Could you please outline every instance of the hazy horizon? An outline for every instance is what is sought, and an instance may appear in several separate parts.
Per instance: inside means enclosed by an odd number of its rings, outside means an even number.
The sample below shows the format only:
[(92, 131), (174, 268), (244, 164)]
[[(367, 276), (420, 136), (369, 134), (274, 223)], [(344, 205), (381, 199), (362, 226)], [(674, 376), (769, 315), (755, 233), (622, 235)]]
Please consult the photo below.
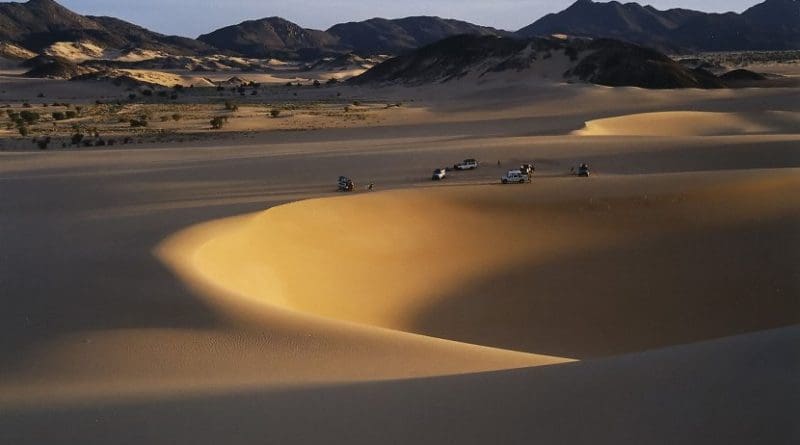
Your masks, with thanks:
[[(136, 4), (104, 0), (58, 0), (61, 4), (81, 14), (113, 16), (161, 33), (195, 38), (219, 28), (249, 20), (272, 16), (279, 16), (305, 27), (324, 30), (337, 23), (364, 20), (375, 17), (395, 18), (420, 15), (432, 15), (462, 20), (482, 25), (513, 31), (532, 23), (547, 14), (560, 11), (572, 4), (575, 0), (498, 0), (493, 2), (444, 0), (434, 2), (418, 0), (411, 0), (400, 3), (384, 1), (367, 2), (352, 0), (329, 2), (305, 0), (267, 4), (258, 0), (236, 0), (225, 2), (206, 0), (193, 1), (181, 0), (139, 0)], [(760, 2), (759, 0), (709, 0), (700, 5), (690, 0), (651, 0), (640, 4), (649, 4), (659, 9), (680, 8), (694, 9), (709, 12), (740, 12)]]

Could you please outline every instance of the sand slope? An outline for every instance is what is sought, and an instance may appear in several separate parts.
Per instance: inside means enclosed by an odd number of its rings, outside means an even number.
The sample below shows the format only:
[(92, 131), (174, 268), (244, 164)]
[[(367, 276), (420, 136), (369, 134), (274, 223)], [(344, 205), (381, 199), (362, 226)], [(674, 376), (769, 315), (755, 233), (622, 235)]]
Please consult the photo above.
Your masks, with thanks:
[(762, 443), (789, 445), (800, 439), (795, 413), (800, 407), (795, 389), (800, 386), (798, 355), (800, 328), (786, 329), (633, 355), (547, 367), (389, 382), (255, 389), (180, 395), (120, 403), (94, 404), (81, 403), (0, 411), (0, 442), (20, 444), (92, 444), (191, 443), (195, 444), (252, 443), (440, 444), (445, 443), (472, 444), (586, 443), (599, 444), (642, 443), (654, 444), (695, 443), (743, 444)]
[(710, 179), (697, 175), (666, 175), (657, 179), (607, 178), (584, 183), (570, 180), (523, 186), (464, 188), (399, 192), (296, 203), (228, 222), (224, 229), (195, 229), (195, 241), (166, 249), (188, 249), (179, 268), (193, 279), (250, 301), (349, 321), (522, 351), (576, 358), (624, 353), (787, 325), (800, 321), (799, 285), (794, 267), (800, 255), (785, 247), (800, 224), (800, 180), (795, 172), (777, 175), (735, 173)]
[(771, 111), (744, 113), (702, 112), (677, 111), (671, 112), (642, 113), (589, 121), (584, 128), (573, 133), (584, 136), (607, 136), (611, 135), (626, 136), (710, 136), (760, 134), (800, 134), (800, 112)]

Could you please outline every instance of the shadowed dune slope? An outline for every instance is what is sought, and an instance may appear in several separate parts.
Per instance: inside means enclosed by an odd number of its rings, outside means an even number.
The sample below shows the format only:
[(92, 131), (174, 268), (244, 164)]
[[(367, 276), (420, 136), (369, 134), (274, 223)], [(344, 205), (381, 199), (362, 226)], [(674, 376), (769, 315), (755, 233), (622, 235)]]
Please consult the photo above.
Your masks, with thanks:
[(193, 242), (167, 247), (183, 250), (181, 271), (210, 295), (228, 295), (217, 303), (245, 312), (277, 306), (336, 319), (490, 346), (571, 358), (608, 356), (789, 325), (800, 321), (797, 226), (800, 222), (800, 178), (795, 170), (764, 172), (744, 172), (580, 179), (557, 179), (530, 185), (410, 190), (294, 203), (217, 225), (214, 230), (197, 227)]
[(407, 444), (476, 444), (499, 443), (619, 444), (638, 443), (669, 445), (677, 443), (743, 445), (758, 443), (782, 445), (796, 444), (800, 435), (796, 417), (800, 403), (794, 390), (798, 387), (800, 328), (795, 327), (642, 353), (553, 366), (406, 380), (185, 395), (103, 405), (75, 404), (66, 409), (41, 406), (31, 410), (18, 409), (0, 412), (0, 442), (18, 444), (221, 444), (286, 443)]

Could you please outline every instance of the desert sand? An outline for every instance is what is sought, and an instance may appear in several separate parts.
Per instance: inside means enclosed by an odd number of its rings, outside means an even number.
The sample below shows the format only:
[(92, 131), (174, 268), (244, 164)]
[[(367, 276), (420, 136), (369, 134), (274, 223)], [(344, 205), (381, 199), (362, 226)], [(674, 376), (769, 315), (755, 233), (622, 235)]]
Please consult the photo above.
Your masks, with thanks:
[[(508, 78), (430, 88), (372, 89), (341, 87), (345, 95), (404, 101), (403, 108), (355, 128), (232, 133), (223, 139), (107, 149), (0, 152), (0, 299), (0, 443), (234, 443), (648, 443), (791, 444), (799, 440), (800, 340), (800, 231), (800, 90), (792, 88), (667, 92), (561, 84)], [(440, 185), (429, 180), (430, 171), (471, 156), (485, 163), (475, 172), (454, 173)], [(532, 184), (501, 186), (498, 179), (506, 169), (535, 160), (538, 172)], [(353, 195), (336, 195), (335, 179), (344, 173), (360, 184)], [(587, 180), (568, 175), (578, 162), (590, 162), (595, 175)], [(65, 97), (86, 86), (53, 82), (50, 91)], [(367, 182), (375, 182), (377, 192), (364, 192)]]

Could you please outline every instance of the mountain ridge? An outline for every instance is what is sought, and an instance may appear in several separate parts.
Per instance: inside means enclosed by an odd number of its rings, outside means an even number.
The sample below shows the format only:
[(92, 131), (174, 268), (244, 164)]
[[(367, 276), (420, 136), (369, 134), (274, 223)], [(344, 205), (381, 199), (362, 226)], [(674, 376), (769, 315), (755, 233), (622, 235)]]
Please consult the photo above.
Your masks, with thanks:
[(800, 49), (800, 0), (766, 0), (749, 8), (743, 12), (709, 13), (684, 9), (659, 10), (651, 6), (643, 6), (637, 3), (597, 2), (590, 0), (578, 0), (563, 11), (547, 15), (516, 32), (523, 37), (532, 37), (562, 34), (595, 38), (615, 38), (668, 51), (682, 51), (777, 50)]
[(710, 13), (678, 8), (662, 10), (636, 3), (602, 2), (579, 0), (560, 12), (547, 15), (515, 33), (458, 20), (431, 16), (412, 16), (395, 19), (376, 18), (337, 24), (326, 30), (305, 28), (281, 17), (269, 17), (220, 28), (197, 38), (164, 35), (114, 17), (84, 16), (69, 10), (54, 0), (30, 0), (26, 3), (0, 2), (0, 41), (39, 53), (60, 42), (90, 43), (105, 49), (129, 50), (134, 49), (152, 50), (181, 56), (217, 53), (258, 58), (314, 59), (352, 52), (364, 57), (378, 54), (399, 55), (452, 36), (466, 34), (472, 35), (528, 38), (563, 34), (580, 37), (617, 39), (650, 47), (666, 52), (775, 50), (800, 49), (800, 0), (765, 0), (740, 13)]

